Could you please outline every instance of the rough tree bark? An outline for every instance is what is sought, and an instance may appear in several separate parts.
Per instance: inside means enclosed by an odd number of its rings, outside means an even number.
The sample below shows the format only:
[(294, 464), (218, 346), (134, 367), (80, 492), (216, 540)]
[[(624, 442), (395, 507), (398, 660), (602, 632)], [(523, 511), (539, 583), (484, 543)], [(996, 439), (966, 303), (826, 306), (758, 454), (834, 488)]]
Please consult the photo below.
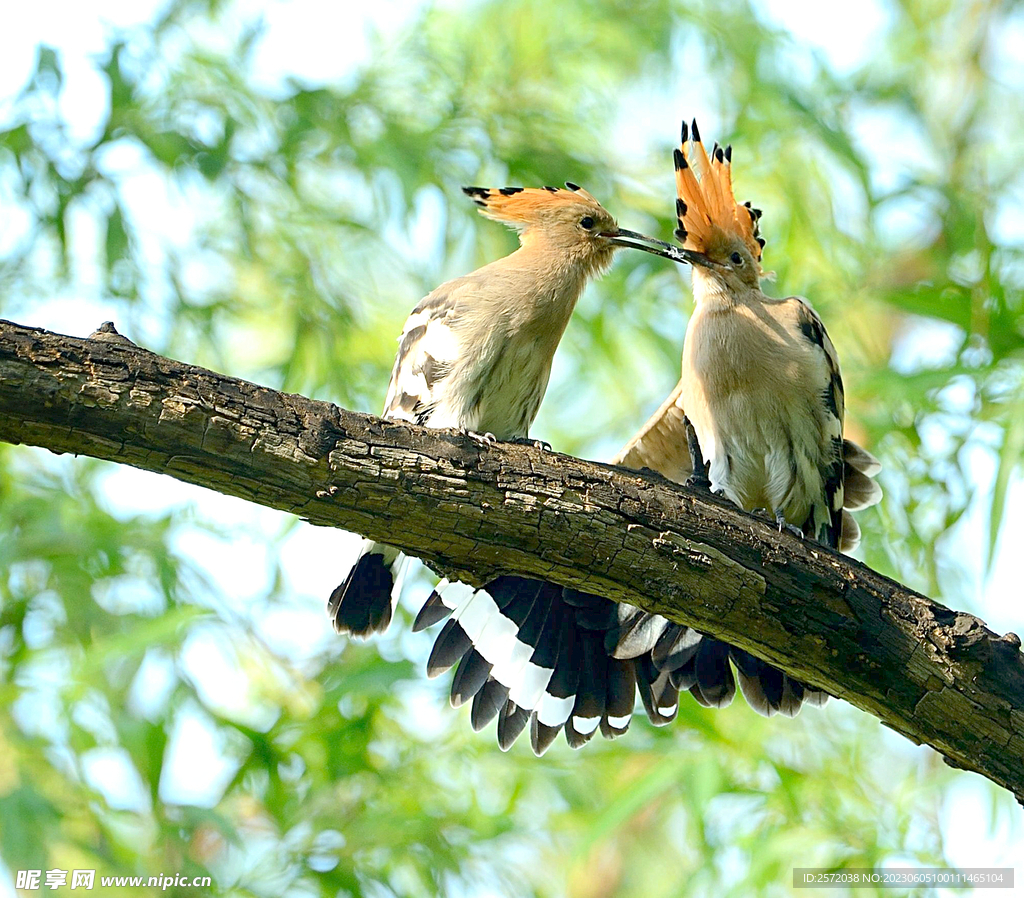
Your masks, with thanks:
[(139, 349), (107, 325), (85, 340), (0, 321), (0, 439), (129, 464), (295, 514), (316, 524), (345, 528), (396, 545), (450, 575), (478, 583), (499, 570), (534, 575), (635, 604), (724, 639), (861, 708), (910, 739), (933, 746), (951, 765), (979, 772), (1024, 801), (1024, 658), (1016, 635), (997, 636), (972, 614), (954, 612), (836, 552), (799, 540), (704, 493), (690, 491), (650, 472), (634, 472), (504, 443), (487, 449), (456, 433), (400, 425), (189, 366)]

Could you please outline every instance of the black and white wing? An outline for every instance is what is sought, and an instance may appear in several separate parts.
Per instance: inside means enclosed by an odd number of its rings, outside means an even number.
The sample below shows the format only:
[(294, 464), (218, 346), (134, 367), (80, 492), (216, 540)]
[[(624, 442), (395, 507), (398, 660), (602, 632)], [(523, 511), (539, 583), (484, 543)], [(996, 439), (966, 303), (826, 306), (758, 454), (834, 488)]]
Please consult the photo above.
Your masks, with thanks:
[(820, 417), (821, 427), (820, 464), (823, 492), (820, 502), (814, 502), (801, 529), (813, 538), (833, 548), (839, 548), (843, 524), (844, 486), (844, 452), (843, 429), (845, 406), (845, 396), (837, 353), (820, 318), (807, 301), (797, 297), (791, 297), (787, 302), (794, 304), (797, 325), (802, 336), (820, 355), (821, 367)]
[(383, 417), (432, 427), (459, 427), (465, 424), (457, 419), (459, 413), (445, 397), (445, 381), (455, 365), (460, 353), (460, 343), (457, 332), (459, 295), (466, 287), (457, 280), (442, 285), (422, 300), (408, 317), (399, 340), (399, 346), (384, 407)]
[[(457, 296), (465, 281), (461, 279), (443, 285), (424, 298), (411, 313), (403, 330), (384, 409), (384, 418), (437, 427), (460, 427), (459, 410), (445, 389), (445, 383), (458, 357), (459, 343), (453, 326), (457, 318)], [(397, 548), (364, 539), (357, 558), (346, 578), (333, 592), (328, 603), (328, 612), (338, 632), (362, 638), (385, 631), (389, 625), (396, 606), (408, 560)]]

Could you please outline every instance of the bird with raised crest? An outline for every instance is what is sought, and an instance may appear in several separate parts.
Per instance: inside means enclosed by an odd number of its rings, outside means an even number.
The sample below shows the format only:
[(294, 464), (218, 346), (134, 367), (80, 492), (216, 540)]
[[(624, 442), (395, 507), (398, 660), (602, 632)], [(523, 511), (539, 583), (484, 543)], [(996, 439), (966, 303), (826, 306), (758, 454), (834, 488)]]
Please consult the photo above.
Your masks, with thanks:
[[(873, 478), (881, 466), (870, 453), (843, 437), (844, 390), (836, 351), (815, 311), (802, 297), (772, 298), (761, 292), (763, 238), (759, 234), (760, 211), (734, 200), (731, 176), (732, 147), (704, 149), (695, 120), (690, 128), (683, 124), (680, 148), (675, 150), (677, 237), (683, 247), (677, 258), (692, 265), (695, 308), (684, 339), (681, 380), (672, 394), (621, 456), (624, 464), (650, 466), (678, 479), (690, 469), (689, 482), (715, 490), (748, 511), (765, 510), (784, 530), (848, 552), (859, 543), (860, 531), (850, 512), (879, 502), (882, 492)], [(684, 686), (704, 705), (723, 706), (732, 700), (736, 687), (730, 660), (749, 704), (763, 714), (795, 714), (803, 702), (819, 704), (828, 697), (751, 654), (655, 615), (619, 610), (623, 621), (612, 653), (618, 658), (631, 657), (657, 675), (652, 702), (675, 711), (675, 689)]]
[[(405, 322), (384, 408), (384, 418), (438, 428), (459, 428), (484, 443), (496, 440), (525, 440), (545, 392), (554, 354), (585, 283), (608, 267), (617, 248), (627, 246), (662, 255), (670, 245), (618, 227), (615, 220), (591, 194), (569, 182), (565, 188), (463, 188), (486, 216), (518, 229), (521, 246), (510, 255), (436, 288), (417, 305)], [(391, 619), (407, 558), (396, 548), (366, 539), (346, 579), (331, 595), (328, 610), (337, 631), (361, 637), (385, 630)]]

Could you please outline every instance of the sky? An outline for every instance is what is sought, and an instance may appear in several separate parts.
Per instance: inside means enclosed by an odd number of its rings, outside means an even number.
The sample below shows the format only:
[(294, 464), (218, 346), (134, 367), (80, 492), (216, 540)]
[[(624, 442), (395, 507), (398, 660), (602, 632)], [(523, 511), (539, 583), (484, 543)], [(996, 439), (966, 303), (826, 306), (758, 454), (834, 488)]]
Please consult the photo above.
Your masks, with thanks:
[[(310, 649), (310, 633), (320, 640), (333, 639), (321, 601), (344, 575), (343, 565), (358, 539), (335, 530), (293, 524), (287, 516), (146, 472), (113, 466), (104, 478), (105, 502), (117, 516), (192, 504), (204, 518), (227, 524), (236, 534), (242, 525), (251, 536), (222, 541), (185, 527), (176, 536), (178, 550), (200, 560), (231, 601), (226, 614), (252, 616), (262, 638), (297, 661)], [(90, 60), (105, 49), (110, 30), (148, 22), (163, 5), (159, 0), (108, 0), (98, 3), (58, 2), (8, 4), (0, 37), (0, 121), (8, 99), (28, 80), (39, 43), (57, 48), (67, 77), (61, 104), (74, 135), (86, 141), (104, 112), (104, 86)], [(408, 18), (420, 0), (386, 0), (372, 4), (307, 0), (242, 0), (235, 4), (241, 16), (262, 15), (265, 25), (255, 56), (258, 81), (269, 90), (277, 89), (290, 76), (312, 84), (344, 78), (367, 57), (369, 28), (386, 34)], [(887, 5), (876, 0), (854, 4), (828, 4), (813, 0), (765, 0), (759, 14), (792, 32), (796, 53), (821, 54), (838, 74), (852, 71), (866, 58), (875, 34), (891, 20)], [(976, 777), (964, 775), (948, 793), (942, 819), (950, 858), (964, 866), (1000, 865), (1024, 856), (1024, 837), (1012, 838), (1006, 829), (989, 834), (989, 805)], [(203, 803), (216, 796), (234, 769), (223, 759), (215, 732), (199, 717), (185, 715), (178, 724), (161, 788), (164, 800)], [(1024, 486), (1017, 481), (1007, 504), (1007, 517), (991, 576), (974, 571), (975, 608), (994, 630), (1024, 632), (1024, 607), (1019, 601), (1020, 564), (1018, 547), (1024, 540)], [(185, 652), (185, 664), (211, 689), (211, 700), (229, 709), (246, 707), (245, 681), (212, 632), (197, 635)], [(62, 297), (27, 307), (19, 322), (84, 336), (119, 311), (101, 300), (98, 279), (96, 298)], [(163, 232), (185, 230), (196, 211), (145, 170), (137, 170), (127, 195), (140, 221)], [(125, 766), (114, 751), (97, 750), (88, 765), (88, 776), (114, 806), (139, 807), (147, 801), (142, 784), (124, 776)], [(264, 546), (282, 533), (281, 556), (289, 593), (297, 597), (294, 608), (257, 615), (249, 604), (263, 594), (270, 574)], [(982, 559), (986, 550), (986, 512), (979, 506), (966, 515), (961, 527), (965, 555)], [(635, 140), (654, 142), (663, 126), (659, 109), (652, 107), (630, 108)], [(152, 700), (169, 681), (168, 667), (155, 659), (140, 682), (138, 701)], [(907, 365), (942, 351), (951, 337), (940, 334), (902, 347)], [(974, 470), (981, 483), (993, 481), (994, 463), (988, 454), (979, 452)], [(880, 727), (886, 750), (911, 750), (905, 740)], [(414, 607), (429, 587), (422, 580), (404, 600)], [(0, 897), (14, 893), (0, 867)], [(1023, 229), (1018, 215), (1002, 225), (1010, 232)], [(899, 159), (880, 160), (879, 177), (886, 178), (885, 165), (899, 165)], [(138, 160), (114, 161), (133, 171)]]

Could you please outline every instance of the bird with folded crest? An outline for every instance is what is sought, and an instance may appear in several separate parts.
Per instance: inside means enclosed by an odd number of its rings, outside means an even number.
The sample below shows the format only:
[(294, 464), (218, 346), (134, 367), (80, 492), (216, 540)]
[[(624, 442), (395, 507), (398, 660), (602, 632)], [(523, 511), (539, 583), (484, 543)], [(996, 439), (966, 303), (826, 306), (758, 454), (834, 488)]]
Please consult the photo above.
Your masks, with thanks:
[[(469, 274), (444, 283), (420, 301), (408, 317), (401, 336), (383, 412), (384, 418), (438, 428), (459, 428), (484, 441), (526, 439), (546, 389), (554, 354), (586, 281), (609, 267), (615, 250), (626, 246), (664, 255), (666, 244), (618, 227), (614, 218), (591, 194), (571, 182), (564, 188), (462, 188), (486, 216), (517, 229), (521, 245), (516, 251)], [(366, 539), (346, 578), (329, 599), (329, 612), (337, 631), (363, 637), (388, 628), (406, 560), (399, 549)]]

